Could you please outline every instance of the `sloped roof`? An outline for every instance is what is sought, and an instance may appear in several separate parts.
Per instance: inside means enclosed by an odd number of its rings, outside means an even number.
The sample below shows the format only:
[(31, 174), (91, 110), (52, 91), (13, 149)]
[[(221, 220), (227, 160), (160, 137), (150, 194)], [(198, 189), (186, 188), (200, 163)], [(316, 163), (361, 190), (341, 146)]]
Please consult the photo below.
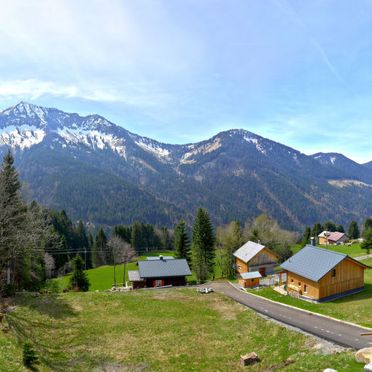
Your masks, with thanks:
[(252, 271), (254, 272), (250, 272), (240, 273), (240, 276), (244, 279), (249, 279), (262, 278), (262, 275), (257, 271)]
[(329, 236), (328, 237), (329, 240), (337, 242), (338, 241), (344, 237), (345, 235), (345, 233), (337, 232), (331, 232)]
[[(157, 260), (161, 259), (161, 256), (149, 256), (145, 259), (150, 260)], [(172, 256), (162, 256), (163, 259), (167, 260), (174, 259), (174, 257)]]
[(309, 245), (307, 245), (297, 253), (282, 264), (281, 265), (282, 268), (311, 280), (317, 282), (338, 264), (348, 256), (345, 254), (340, 253)]
[(246, 263), (249, 261), (261, 251), (266, 246), (250, 241), (246, 243), (236, 251), (232, 254), (236, 257)]
[(139, 272), (138, 270), (128, 270), (128, 277), (129, 281), (141, 281), (144, 280), (140, 277)]
[(329, 240), (337, 242), (339, 240), (345, 236), (347, 234), (340, 232), (335, 232), (323, 231), (322, 233), (317, 236), (319, 237), (323, 237), (328, 239)]
[(151, 278), (166, 277), (183, 276), (187, 276), (192, 275), (186, 259), (170, 259), (168, 260), (163, 258), (158, 260), (148, 260), (138, 261), (139, 274), (141, 278)]

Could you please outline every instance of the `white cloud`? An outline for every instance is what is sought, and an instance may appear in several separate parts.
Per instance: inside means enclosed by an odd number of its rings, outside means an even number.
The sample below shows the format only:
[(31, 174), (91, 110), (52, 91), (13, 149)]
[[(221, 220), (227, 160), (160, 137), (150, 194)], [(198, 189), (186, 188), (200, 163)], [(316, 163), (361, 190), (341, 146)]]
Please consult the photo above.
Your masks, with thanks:
[(153, 96), (151, 92), (147, 93), (134, 88), (130, 93), (125, 94), (123, 91), (117, 92), (112, 89), (102, 88), (86, 85), (82, 87), (72, 84), (61, 84), (49, 81), (45, 81), (34, 79), (28, 79), (24, 80), (0, 81), (0, 97), (5, 99), (22, 100), (35, 100), (43, 96), (48, 95), (66, 98), (77, 98), (95, 102), (102, 102), (121, 103), (132, 106), (149, 107), (155, 106), (157, 107), (169, 104), (171, 100), (166, 94), (160, 92)]

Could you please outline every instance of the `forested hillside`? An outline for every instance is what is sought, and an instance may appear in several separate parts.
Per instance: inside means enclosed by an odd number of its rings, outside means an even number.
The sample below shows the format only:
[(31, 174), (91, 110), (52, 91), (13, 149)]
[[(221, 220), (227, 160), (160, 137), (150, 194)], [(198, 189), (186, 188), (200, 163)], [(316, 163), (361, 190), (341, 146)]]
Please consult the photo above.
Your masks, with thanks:
[(339, 154), (318, 154), (307, 156), (298, 151), (254, 134), (245, 130), (232, 130), (220, 133), (208, 140), (194, 144), (180, 145), (164, 144), (132, 133), (97, 115), (81, 116), (22, 102), (0, 113), (0, 155), (11, 149), (24, 184), (23, 193), (28, 200), (36, 200), (45, 206), (59, 210), (66, 210), (73, 220), (82, 220), (98, 225), (131, 224), (135, 221), (170, 226), (183, 217), (189, 226), (197, 207), (207, 208), (215, 225), (235, 220), (243, 222), (264, 212), (277, 220), (283, 227), (298, 230), (319, 220), (336, 220), (346, 225), (351, 219), (360, 222), (367, 216), (372, 215), (372, 171), (370, 166), (359, 164)]

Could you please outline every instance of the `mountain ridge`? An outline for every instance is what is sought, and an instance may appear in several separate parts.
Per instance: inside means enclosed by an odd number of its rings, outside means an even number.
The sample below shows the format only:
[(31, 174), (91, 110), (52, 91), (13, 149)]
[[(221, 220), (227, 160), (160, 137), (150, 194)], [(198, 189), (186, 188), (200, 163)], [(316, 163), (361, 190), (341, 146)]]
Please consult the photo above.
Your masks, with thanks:
[[(11, 147), (14, 152), (22, 179), (29, 184), (32, 197), (49, 207), (66, 209), (75, 218), (82, 218), (92, 222), (105, 224), (126, 223), (139, 219), (154, 223), (172, 225), (181, 217), (191, 223), (196, 207), (201, 206), (209, 210), (215, 223), (225, 223), (232, 219), (246, 220), (260, 213), (267, 213), (287, 227), (298, 229), (317, 220), (336, 219), (343, 223), (353, 219), (361, 220), (372, 213), (372, 193), (368, 185), (372, 184), (372, 170), (365, 165), (359, 164), (337, 153), (306, 155), (299, 151), (243, 129), (232, 129), (218, 133), (207, 140), (185, 144), (167, 144), (131, 132), (95, 114), (85, 116), (21, 102), (0, 112), (0, 153)], [(75, 188), (70, 182), (72, 177), (75, 181)]]

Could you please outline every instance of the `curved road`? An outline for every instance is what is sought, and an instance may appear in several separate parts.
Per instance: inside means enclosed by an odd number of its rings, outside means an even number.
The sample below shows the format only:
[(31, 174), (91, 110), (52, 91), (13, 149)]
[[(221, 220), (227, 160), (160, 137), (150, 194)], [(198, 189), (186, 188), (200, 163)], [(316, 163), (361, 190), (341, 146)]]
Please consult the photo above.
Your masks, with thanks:
[(372, 346), (372, 336), (360, 336), (361, 333), (366, 332), (365, 328), (359, 327), (313, 314), (306, 311), (299, 310), (285, 306), (279, 303), (274, 303), (263, 298), (252, 295), (246, 292), (241, 291), (226, 282), (214, 282), (209, 284), (215, 291), (219, 292), (248, 307), (264, 315), (297, 328), (314, 335), (346, 347), (350, 347), (355, 349), (359, 349)]

